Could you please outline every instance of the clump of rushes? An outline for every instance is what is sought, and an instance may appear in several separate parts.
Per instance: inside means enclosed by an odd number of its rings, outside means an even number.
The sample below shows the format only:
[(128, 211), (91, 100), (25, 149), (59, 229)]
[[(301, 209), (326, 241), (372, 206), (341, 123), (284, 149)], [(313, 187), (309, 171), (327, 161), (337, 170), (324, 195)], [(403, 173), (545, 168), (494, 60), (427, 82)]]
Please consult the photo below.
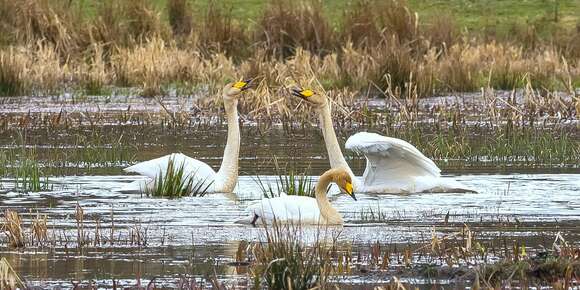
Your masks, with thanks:
[(277, 159), (274, 159), (277, 177), (276, 182), (276, 190), (269, 184), (263, 182), (258, 175), (256, 178), (257, 182), (265, 198), (271, 198), (279, 196), (282, 192), (287, 195), (306, 196), (314, 197), (314, 193), (315, 185), (311, 177), (306, 175), (304, 172), (299, 174), (293, 169), (290, 169), (287, 175), (283, 174), (278, 164)]
[[(286, 224), (284, 225), (274, 222), (272, 226), (265, 228), (266, 241), (256, 244), (253, 249), (255, 261), (252, 266), (252, 273), (255, 286), (265, 285), (270, 289), (308, 289), (319, 288), (324, 289), (332, 270), (332, 249), (334, 245), (327, 245), (324, 238), (317, 237), (315, 243), (310, 246), (306, 245), (302, 238), (301, 226), (297, 225)], [(320, 228), (317, 234), (320, 235)]]
[(154, 182), (153, 188), (147, 188), (146, 192), (148, 196), (161, 197), (178, 198), (186, 196), (204, 196), (213, 182), (205, 182), (208, 180), (204, 180), (195, 178), (195, 173), (189, 174), (185, 172), (183, 163), (177, 167), (173, 159), (170, 159), (168, 163), (165, 176), (160, 172)]
[(6, 209), (4, 216), (4, 220), (0, 229), (7, 235), (10, 247), (19, 248), (25, 246), (25, 240), (24, 231), (22, 227), (22, 220), (18, 213), (18, 212), (12, 210)]
[(37, 161), (29, 159), (23, 159), (14, 169), (14, 177), (15, 179), (14, 190), (20, 192), (32, 192), (47, 191), (52, 189), (49, 183), (48, 177), (44, 176), (44, 175)]

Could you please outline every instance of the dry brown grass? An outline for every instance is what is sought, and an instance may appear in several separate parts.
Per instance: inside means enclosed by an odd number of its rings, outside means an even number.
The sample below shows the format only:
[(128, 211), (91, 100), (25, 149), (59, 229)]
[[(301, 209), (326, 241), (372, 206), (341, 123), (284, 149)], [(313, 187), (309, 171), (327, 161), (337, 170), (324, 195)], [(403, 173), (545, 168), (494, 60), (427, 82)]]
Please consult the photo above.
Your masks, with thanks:
[(207, 10), (200, 25), (197, 30), (196, 40), (192, 42), (199, 49), (210, 53), (215, 52), (225, 52), (229, 55), (244, 55), (249, 42), (248, 38), (243, 27), (233, 20), (231, 9), (224, 7), (223, 3), (215, 0), (210, 0), (208, 4)]
[(27, 92), (27, 82), (25, 73), (26, 71), (26, 55), (19, 53), (16, 48), (11, 47), (7, 49), (0, 50), (0, 95), (5, 96), (21, 95)]
[(335, 42), (331, 27), (322, 13), (322, 5), (321, 1), (314, 0), (310, 1), (300, 1), (296, 2), (287, 0), (270, 0), (267, 5), (264, 12), (259, 19), (255, 34), (256, 41), (273, 55), (283, 58), (292, 56), (298, 47), (320, 54), (334, 50)]
[(254, 104), (246, 107), (252, 112), (263, 112), (267, 115), (286, 115), (294, 109), (285, 104), (283, 89), (288, 83), (305, 82), (350, 98), (363, 90), (367, 96), (390, 92), (394, 95), (422, 97), (451, 92), (478, 91), (482, 88), (506, 89), (523, 88), (528, 80), (534, 88), (572, 92), (580, 82), (579, 52), (580, 31), (563, 32), (553, 37), (562, 40), (555, 43), (542, 42), (535, 33), (527, 33), (533, 39), (516, 42), (498, 42), (459, 34), (452, 18), (444, 15), (423, 23), (404, 1), (358, 1), (343, 16), (341, 28), (333, 29), (328, 22), (320, 2), (315, 0), (292, 3), (286, 0), (270, 0), (255, 26), (249, 29), (232, 19), (231, 10), (212, 0), (198, 23), (193, 23), (191, 8), (185, 0), (168, 1), (169, 18), (166, 22), (148, 0), (99, 1), (94, 17), (89, 19), (79, 17), (78, 7), (69, 10), (65, 1), (28, 1), (16, 2), (0, 0), (1, 14), (7, 17), (0, 20), (1, 41), (7, 41), (13, 45), (0, 47), (0, 95), (17, 95), (30, 94), (49, 95), (80, 89), (89, 94), (103, 94), (111, 86), (134, 87), (144, 96), (162, 95), (179, 86), (189, 92), (199, 89), (210, 92), (205, 102), (220, 103), (218, 91), (224, 82), (242, 77), (258, 77), (263, 81), (250, 98)]
[(8, 239), (8, 243), (10, 247), (19, 248), (25, 246), (25, 237), (22, 226), (22, 220), (17, 212), (12, 210), (6, 209), (4, 215), (4, 219), (2, 229), (6, 234)]
[(32, 241), (31, 242), (32, 245), (44, 245), (48, 240), (48, 217), (46, 214), (42, 215), (40, 214), (36, 214), (36, 218), (32, 219), (31, 227), (30, 231), (32, 232), (30, 236)]
[(0, 258), (0, 289), (22, 289), (27, 288), (26, 285), (19, 276), (14, 270), (6, 258)]

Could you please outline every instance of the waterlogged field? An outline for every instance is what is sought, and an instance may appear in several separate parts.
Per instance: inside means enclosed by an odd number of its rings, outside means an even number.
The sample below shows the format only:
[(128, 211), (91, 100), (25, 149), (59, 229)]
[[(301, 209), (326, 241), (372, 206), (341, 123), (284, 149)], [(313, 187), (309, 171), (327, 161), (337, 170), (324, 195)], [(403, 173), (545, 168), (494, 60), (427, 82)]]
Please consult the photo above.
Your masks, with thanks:
[[(208, 194), (202, 197), (154, 198), (142, 194), (119, 192), (122, 187), (142, 177), (122, 173), (125, 166), (174, 152), (182, 152), (218, 168), (221, 161), (226, 137), (226, 127), (221, 112), (196, 108), (196, 97), (167, 97), (159, 100), (136, 97), (90, 97), (80, 100), (68, 95), (53, 99), (29, 97), (2, 99), (0, 129), (0, 208), (4, 233), (0, 235), (1, 268), (11, 267), (0, 275), (15, 275), (29, 286), (162, 287), (194, 288), (199, 287), (247, 287), (267, 281), (263, 263), (274, 238), (300, 243), (313, 260), (324, 260), (321, 285), (337, 285), (342, 288), (395, 287), (400, 283), (425, 288), (435, 285), (452, 288), (504, 285), (578, 286), (578, 253), (580, 245), (580, 184), (578, 119), (550, 114), (531, 120), (506, 117), (506, 110), (516, 112), (525, 101), (500, 92), (492, 106), (498, 114), (481, 114), (481, 106), (491, 107), (479, 94), (420, 99), (411, 112), (384, 99), (362, 101), (344, 109), (353, 112), (369, 112), (369, 117), (336, 118), (336, 129), (341, 145), (354, 132), (367, 130), (407, 139), (435, 161), (446, 174), (475, 189), (477, 193), (432, 193), (397, 195), (357, 194), (358, 202), (330, 188), (330, 200), (346, 220), (344, 227), (293, 226), (267, 229), (234, 223), (243, 216), (246, 205), (264, 196), (264, 188), (278, 189), (281, 174), (303, 174), (313, 182), (329, 167), (322, 136), (314, 119), (280, 120), (254, 118), (242, 112), (241, 121), (240, 177), (234, 194)], [(347, 160), (360, 176), (366, 161), (350, 153)], [(561, 102), (570, 102), (570, 97), (563, 96)], [(437, 107), (453, 108), (445, 112)]]

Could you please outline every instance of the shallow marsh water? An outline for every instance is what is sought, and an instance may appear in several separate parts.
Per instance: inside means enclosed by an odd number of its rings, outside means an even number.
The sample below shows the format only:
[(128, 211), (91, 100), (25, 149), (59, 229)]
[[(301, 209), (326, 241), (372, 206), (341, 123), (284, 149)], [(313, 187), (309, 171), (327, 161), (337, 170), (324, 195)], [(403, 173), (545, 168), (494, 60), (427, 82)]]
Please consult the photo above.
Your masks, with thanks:
[[(16, 271), (32, 285), (70, 287), (70, 280), (95, 281), (101, 287), (112, 287), (112, 277), (123, 285), (136, 285), (142, 278), (144, 285), (154, 278), (161, 284), (173, 285), (180, 275), (206, 276), (215, 274), (222, 279), (239, 279), (243, 286), (244, 269), (227, 265), (234, 260), (240, 241), (254, 241), (263, 238), (263, 229), (233, 223), (244, 216), (247, 204), (263, 196), (256, 179), (275, 185), (274, 156), (283, 170), (292, 169), (316, 175), (329, 168), (322, 137), (317, 128), (285, 129), (280, 126), (261, 130), (259, 124), (244, 125), (242, 129), (242, 146), (240, 156), (240, 178), (235, 194), (213, 194), (198, 198), (166, 199), (145, 197), (139, 194), (121, 193), (118, 188), (141, 177), (123, 174), (121, 169), (127, 165), (173, 152), (182, 152), (206, 162), (216, 169), (221, 161), (226, 129), (223, 125), (199, 126), (188, 128), (166, 128), (155, 125), (116, 124), (105, 122), (96, 126), (81, 126), (62, 129), (35, 128), (17, 134), (13, 129), (0, 132), (0, 145), (4, 153), (18, 155), (22, 148), (33, 151), (41, 165), (54, 176), (49, 177), (53, 191), (21, 194), (11, 192), (11, 178), (4, 178), (0, 190), (0, 211), (11, 209), (20, 211), (27, 229), (35, 216), (46, 214), (53, 244), (26, 248), (18, 250), (7, 247), (6, 236), (1, 234), (0, 256), (7, 258)], [(358, 194), (358, 202), (331, 190), (331, 201), (345, 217), (345, 227), (325, 229), (328, 239), (337, 235), (339, 241), (361, 251), (368, 251), (369, 245), (377, 241), (383, 244), (403, 245), (427, 243), (432, 234), (443, 235), (454, 233), (465, 224), (477, 230), (482, 240), (523, 240), (530, 249), (550, 246), (558, 232), (572, 245), (580, 245), (580, 170), (577, 163), (547, 164), (532, 167), (492, 161), (474, 166), (458, 160), (436, 160), (447, 176), (458, 180), (475, 189), (478, 193), (383, 195)], [(86, 112), (91, 106), (70, 101), (42, 101), (32, 98), (28, 102), (3, 104), (2, 113), (7, 115), (28, 112), (31, 105), (37, 109), (33, 118), (63, 110)], [(97, 227), (103, 242), (78, 247), (76, 211), (79, 206), (84, 212), (83, 228), (90, 241)], [(378, 283), (390, 280), (388, 275), (363, 276), (356, 273), (345, 279), (348, 284)], [(102, 102), (98, 108), (116, 115), (127, 107), (117, 102)], [(365, 163), (360, 157), (349, 156), (349, 161), (359, 175)], [(143, 111), (160, 111), (155, 102), (149, 101), (136, 108)], [(169, 109), (189, 108), (192, 101), (186, 99), (185, 103), (167, 102)], [(314, 238), (318, 229), (309, 227), (307, 240)], [(572, 121), (571, 136), (576, 142), (579, 137)], [(124, 102), (137, 104), (143, 100), (127, 98)], [(346, 130), (338, 135), (343, 139), (351, 132)], [(417, 278), (417, 284), (429, 284)]]

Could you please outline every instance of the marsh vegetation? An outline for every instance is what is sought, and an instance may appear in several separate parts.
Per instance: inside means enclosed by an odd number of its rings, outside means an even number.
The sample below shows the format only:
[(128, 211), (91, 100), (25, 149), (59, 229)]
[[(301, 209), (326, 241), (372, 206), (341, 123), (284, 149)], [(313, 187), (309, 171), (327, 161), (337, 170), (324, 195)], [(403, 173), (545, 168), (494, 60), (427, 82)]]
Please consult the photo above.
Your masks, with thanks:
[[(0, 287), (121, 287), (198, 289), (263, 288), (281, 289), (344, 288), (408, 289), (433, 287), (456, 288), (543, 288), (566, 289), (579, 286), (580, 270), (578, 180), (580, 153), (580, 25), (576, 1), (486, 1), (488, 8), (478, 1), (252, 1), (122, 0), (118, 1), (0, 0)], [(328, 187), (328, 197), (344, 218), (344, 228), (292, 224), (247, 226), (234, 223), (254, 200), (283, 195), (312, 196), (317, 177), (329, 168), (328, 156), (315, 114), (302, 102), (289, 97), (292, 86), (309, 87), (329, 98), (337, 138), (343, 152), (346, 139), (355, 132), (370, 131), (408, 141), (450, 176), (476, 189), (478, 193), (432, 193), (393, 195), (357, 194), (357, 203), (339, 194), (337, 187)], [(145, 193), (121, 192), (119, 188), (145, 179), (124, 173), (122, 168), (178, 151), (217, 168), (222, 162), (228, 122), (220, 91), (226, 82), (251, 79), (253, 88), (239, 98), (240, 153), (239, 178), (233, 194), (206, 194), (211, 185), (186, 175), (183, 164), (168, 162), (165, 175), (159, 174)], [(348, 152), (347, 161), (358, 176), (365, 170), (365, 158)]]

